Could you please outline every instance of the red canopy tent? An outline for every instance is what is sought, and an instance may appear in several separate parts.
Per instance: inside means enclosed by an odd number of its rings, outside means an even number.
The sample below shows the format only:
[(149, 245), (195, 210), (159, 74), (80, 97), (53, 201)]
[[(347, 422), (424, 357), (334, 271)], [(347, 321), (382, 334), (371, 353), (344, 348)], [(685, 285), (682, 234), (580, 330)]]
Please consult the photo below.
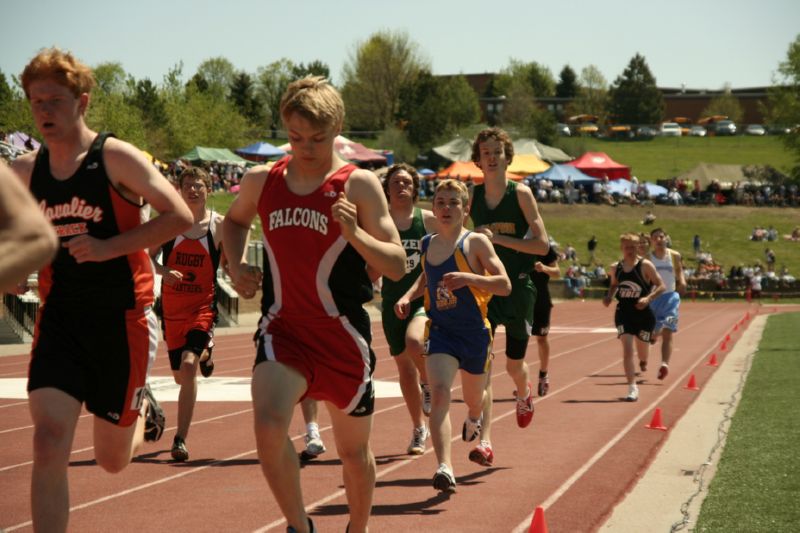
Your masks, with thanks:
[[(473, 183), (478, 184), (483, 183), (483, 174), (479, 167), (473, 162), (456, 161), (446, 168), (438, 172), (436, 175), (439, 179), (445, 179), (449, 178), (464, 181), (470, 178)], [(506, 176), (510, 179), (516, 181), (521, 181), (524, 177), (507, 171)]]
[(602, 152), (587, 152), (578, 158), (564, 164), (574, 166), (586, 174), (601, 179), (606, 176), (611, 180), (622, 178), (631, 179), (630, 167), (621, 164), (614, 161), (606, 154)]
[[(387, 157), (379, 153), (366, 147), (362, 144), (351, 140), (339, 134), (335, 139), (334, 144), (334, 148), (339, 154), (343, 158), (356, 164), (371, 164), (377, 166), (386, 165)], [(291, 151), (291, 146), (289, 142), (277, 148), (284, 151)]]

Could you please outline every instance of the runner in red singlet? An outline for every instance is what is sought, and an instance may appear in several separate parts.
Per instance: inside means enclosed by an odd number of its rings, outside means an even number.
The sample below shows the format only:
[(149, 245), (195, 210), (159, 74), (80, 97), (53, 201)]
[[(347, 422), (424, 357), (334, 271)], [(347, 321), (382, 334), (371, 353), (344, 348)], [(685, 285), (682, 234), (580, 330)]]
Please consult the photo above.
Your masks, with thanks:
[(197, 394), (197, 375), (198, 366), (204, 377), (209, 377), (213, 371), (212, 351), (214, 326), (217, 321), (216, 293), (217, 289), (217, 270), (224, 258), (221, 247), (221, 216), (206, 208), (207, 197), (211, 189), (211, 178), (202, 168), (190, 167), (181, 172), (178, 185), (181, 195), (193, 213), (194, 223), (190, 230), (158, 248), (151, 249), (151, 257), (155, 258), (162, 252), (161, 264), (155, 263), (156, 271), (162, 275), (162, 324), (171, 366), (175, 380), (180, 386), (178, 401), (178, 424), (171, 451), (172, 458), (178, 461), (188, 461), (189, 453), (185, 443), (191, 422)]
[(245, 263), (244, 256), (250, 224), (257, 213), (261, 219), (270, 271), (272, 299), (260, 322), (252, 388), (257, 446), (262, 470), (289, 525), (289, 531), (313, 531), (313, 524), (305, 512), (301, 491), (298, 458), (287, 434), (295, 405), (306, 397), (326, 402), (331, 417), (337, 450), (344, 469), (343, 476), (350, 514), (349, 532), (366, 532), (375, 481), (375, 461), (369, 445), (374, 395), (371, 376), (374, 368), (369, 317), (362, 305), (372, 298), (372, 288), (365, 266), (398, 281), (405, 273), (405, 255), (376, 175), (344, 162), (334, 151), (334, 141), (343, 124), (344, 106), (339, 93), (322, 77), (308, 77), (290, 84), (281, 101), (281, 117), (287, 129), (293, 153), (270, 168), (256, 167), (244, 177), (239, 194), (225, 217), (223, 243), (231, 263), (231, 277), (237, 290), (245, 299), (254, 297), (262, 274)]

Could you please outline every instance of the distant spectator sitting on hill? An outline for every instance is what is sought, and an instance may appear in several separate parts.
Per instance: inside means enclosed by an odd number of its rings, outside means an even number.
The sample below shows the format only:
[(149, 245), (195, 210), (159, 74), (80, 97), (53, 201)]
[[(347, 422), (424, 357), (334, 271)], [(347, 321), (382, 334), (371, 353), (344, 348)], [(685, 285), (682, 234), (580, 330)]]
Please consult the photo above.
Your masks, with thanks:
[(795, 227), (790, 235), (784, 235), (784, 239), (796, 242), (800, 241), (800, 226), (796, 226), (798, 227)]
[(762, 227), (755, 227), (751, 235), (750, 240), (755, 241), (761, 241), (765, 239), (766, 237), (766, 230)]
[(650, 211), (648, 210), (641, 223), (644, 225), (651, 225), (656, 220), (656, 216)]

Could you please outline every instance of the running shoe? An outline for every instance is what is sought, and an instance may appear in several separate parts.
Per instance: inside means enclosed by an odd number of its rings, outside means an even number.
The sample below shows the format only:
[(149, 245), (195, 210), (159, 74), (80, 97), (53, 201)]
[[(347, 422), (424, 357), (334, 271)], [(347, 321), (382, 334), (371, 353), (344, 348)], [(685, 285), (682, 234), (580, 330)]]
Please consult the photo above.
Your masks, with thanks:
[(212, 356), (212, 349), (208, 347), (208, 359), (199, 361), (199, 366), (201, 374), (204, 378), (209, 378), (212, 374), (214, 370), (214, 362)]
[(516, 390), (514, 394), (516, 398), (516, 413), (517, 423), (520, 428), (526, 428), (531, 422), (534, 414), (533, 397), (532, 386), (529, 381), (527, 385), (528, 389), (528, 396), (523, 399), (517, 397)]
[(327, 450), (320, 436), (318, 435), (310, 435), (306, 434), (305, 441), (306, 447), (304, 453), (308, 456), (313, 459), (322, 454)]
[[(316, 533), (316, 529), (314, 524), (310, 517), (308, 518), (309, 530), (312, 533)], [(294, 527), (290, 526), (288, 526), (286, 530), (287, 533), (297, 533), (297, 531)], [(349, 528), (349, 523), (348, 526)]]
[(538, 388), (537, 392), (540, 397), (546, 396), (549, 390), (549, 374), (539, 375)]
[(634, 402), (638, 400), (639, 396), (639, 390), (636, 384), (630, 384), (629, 387), (628, 394), (625, 398), (625, 401)]
[(422, 402), (422, 411), (425, 416), (430, 416), (431, 409), (432, 403), (432, 395), (430, 387), (428, 383), (420, 384), (421, 388)]
[(451, 470), (446, 464), (442, 463), (437, 470), (433, 477), (433, 487), (441, 492), (445, 492), (450, 493), (455, 492), (456, 484), (455, 478)]
[(664, 363), (662, 363), (660, 367), (658, 372), (658, 376), (657, 376), (659, 380), (664, 380), (667, 376), (669, 373), (669, 369), (668, 364)]
[(475, 440), (480, 434), (481, 429), (482, 425), (482, 417), (482, 413), (478, 420), (473, 420), (468, 416), (465, 421), (462, 428), (462, 440), (468, 442)]
[(426, 426), (425, 425), (414, 429), (413, 432), (412, 439), (408, 447), (407, 452), (410, 455), (420, 455), (424, 454), (426, 447), (426, 440), (429, 436), (429, 432)]
[(171, 455), (174, 460), (178, 462), (184, 462), (188, 460), (189, 456), (188, 450), (185, 443), (184, 439), (176, 435), (174, 439), (173, 444), (171, 450)]
[(492, 466), (494, 455), (489, 441), (485, 440), (481, 440), (479, 445), (469, 452), (469, 460), (483, 466)]
[(160, 407), (151, 390), (149, 384), (145, 384), (144, 395), (147, 401), (147, 408), (145, 414), (145, 424), (144, 437), (146, 441), (154, 442), (159, 440), (163, 433), (165, 425), (165, 417), (163, 409)]

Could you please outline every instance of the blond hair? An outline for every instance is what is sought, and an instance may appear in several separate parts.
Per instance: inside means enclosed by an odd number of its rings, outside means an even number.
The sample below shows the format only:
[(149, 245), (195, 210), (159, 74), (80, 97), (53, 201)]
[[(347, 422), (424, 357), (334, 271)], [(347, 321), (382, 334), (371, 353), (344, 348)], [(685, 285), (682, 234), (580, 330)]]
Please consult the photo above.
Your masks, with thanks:
[(620, 242), (630, 242), (635, 244), (639, 244), (640, 238), (639, 233), (629, 232), (628, 233), (624, 233), (620, 235)]
[(447, 179), (440, 181), (435, 190), (432, 201), (435, 202), (436, 196), (443, 191), (454, 191), (458, 193), (458, 196), (461, 201), (463, 206), (467, 207), (469, 200), (469, 193), (465, 184), (458, 180), (452, 179)]
[(57, 83), (68, 88), (76, 98), (85, 93), (90, 93), (95, 84), (93, 72), (89, 67), (75, 58), (72, 54), (54, 47), (41, 50), (26, 66), (21, 76), (22, 85), (27, 98), (30, 98), (29, 89), (33, 82), (44, 79), (52, 79)]
[(340, 94), (329, 82), (324, 76), (309, 76), (290, 83), (281, 99), (280, 108), (280, 115), (285, 124), (292, 114), (297, 113), (317, 128), (327, 128), (342, 124), (345, 116), (344, 104)]

